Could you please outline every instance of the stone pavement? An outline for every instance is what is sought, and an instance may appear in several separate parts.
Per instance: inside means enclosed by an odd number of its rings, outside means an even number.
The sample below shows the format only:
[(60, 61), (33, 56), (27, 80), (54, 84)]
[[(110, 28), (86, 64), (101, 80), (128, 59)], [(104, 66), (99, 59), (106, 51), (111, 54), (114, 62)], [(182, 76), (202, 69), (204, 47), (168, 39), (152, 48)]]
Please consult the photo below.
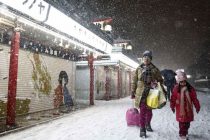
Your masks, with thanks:
[(6, 135), (11, 133), (23, 130), (40, 124), (47, 123), (47, 122), (55, 120), (75, 112), (76, 111), (83, 109), (88, 107), (89, 106), (81, 105), (76, 105), (72, 107), (70, 111), (68, 111), (63, 107), (62, 106), (59, 110), (59, 113), (54, 113), (57, 111), (55, 110), (50, 110), (42, 111), (25, 115), (23, 116), (16, 116), (16, 123), (17, 125), (13, 127), (10, 127), (6, 126), (6, 119), (4, 118), (0, 119), (0, 136)]

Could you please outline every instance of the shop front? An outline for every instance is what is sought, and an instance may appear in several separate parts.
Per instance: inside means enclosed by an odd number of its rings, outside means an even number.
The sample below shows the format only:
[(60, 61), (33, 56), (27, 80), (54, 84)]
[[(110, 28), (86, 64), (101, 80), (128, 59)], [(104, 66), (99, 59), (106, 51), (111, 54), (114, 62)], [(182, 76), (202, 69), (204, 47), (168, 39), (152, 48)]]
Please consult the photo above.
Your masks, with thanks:
[[(75, 90), (76, 84), (76, 61), (79, 61), (81, 54), (90, 54), (99, 55), (103, 53), (109, 53), (112, 46), (107, 42), (76, 22), (45, 2), (41, 0), (30, 3), (30, 1), (24, 1), (19, 0), (15, 1), (11, 0), (0, 0), (0, 80), (0, 118), (7, 118), (7, 125), (15, 125), (15, 116), (47, 110), (56, 109), (63, 105), (67, 107), (77, 104), (76, 97), (80, 97)], [(15, 34), (18, 33), (18, 38), (14, 39)], [(12, 51), (16, 48), (16, 52)], [(14, 62), (16, 66), (12, 66)]]

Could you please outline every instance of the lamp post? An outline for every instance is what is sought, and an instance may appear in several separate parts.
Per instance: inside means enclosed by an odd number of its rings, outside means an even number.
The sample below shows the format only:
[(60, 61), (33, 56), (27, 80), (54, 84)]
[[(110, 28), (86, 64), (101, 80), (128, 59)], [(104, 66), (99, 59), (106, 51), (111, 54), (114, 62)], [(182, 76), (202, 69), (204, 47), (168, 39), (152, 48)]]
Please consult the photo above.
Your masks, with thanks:
[(20, 28), (17, 27), (17, 24), (13, 31), (12, 40), (10, 54), (10, 58), (9, 75), (8, 92), (7, 110), (6, 125), (10, 126), (14, 126), (16, 125), (15, 120), (16, 100), (16, 96), (17, 82), (18, 64), (19, 47), (20, 39)]
[(94, 60), (93, 53), (91, 53), (88, 57), (88, 64), (90, 72), (90, 96), (89, 94), (90, 105), (94, 105), (94, 69), (93, 64)]

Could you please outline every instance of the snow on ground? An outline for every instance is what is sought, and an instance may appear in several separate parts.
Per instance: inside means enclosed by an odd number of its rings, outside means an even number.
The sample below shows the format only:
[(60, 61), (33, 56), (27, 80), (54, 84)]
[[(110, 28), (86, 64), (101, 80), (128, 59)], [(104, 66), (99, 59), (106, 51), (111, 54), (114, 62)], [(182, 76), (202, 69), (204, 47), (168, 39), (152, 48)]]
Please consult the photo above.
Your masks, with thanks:
[[(139, 140), (139, 127), (129, 127), (126, 125), (125, 116), (126, 110), (132, 106), (132, 100), (128, 97), (123, 99), (110, 101), (96, 101), (95, 106), (69, 114), (62, 118), (51, 122), (34, 127), (28, 129), (23, 131), (0, 137), (1, 140)], [(167, 106), (160, 110), (153, 110), (153, 116), (152, 125), (154, 132), (148, 133), (148, 140), (175, 140), (179, 139), (178, 134), (178, 124), (175, 120), (175, 114), (172, 113), (169, 107), (169, 103), (167, 103)], [(191, 140), (210, 140), (210, 93), (205, 93), (199, 92), (198, 95), (201, 105), (201, 110), (199, 114), (195, 114), (195, 121), (191, 123), (191, 127), (189, 131)]]

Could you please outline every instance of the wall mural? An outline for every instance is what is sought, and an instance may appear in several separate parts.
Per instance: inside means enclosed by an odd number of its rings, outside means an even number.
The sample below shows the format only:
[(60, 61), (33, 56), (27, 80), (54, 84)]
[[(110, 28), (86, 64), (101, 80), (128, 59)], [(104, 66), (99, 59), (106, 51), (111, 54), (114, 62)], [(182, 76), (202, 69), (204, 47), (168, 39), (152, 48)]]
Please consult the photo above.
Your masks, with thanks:
[(59, 111), (58, 109), (62, 104), (64, 100), (64, 104), (66, 108), (67, 113), (69, 111), (70, 111), (72, 106), (74, 105), (73, 100), (71, 96), (71, 94), (67, 87), (68, 81), (69, 80), (68, 77), (67, 73), (64, 71), (60, 71), (60, 72), (58, 80), (58, 85), (54, 91), (55, 92), (54, 97), (54, 108), (57, 109), (55, 113), (53, 114), (59, 114)]
[(30, 59), (31, 62), (33, 67), (32, 77), (34, 84), (34, 88), (40, 95), (40, 93), (42, 94), (49, 95), (51, 91), (52, 88), (51, 83), (51, 77), (47, 69), (47, 67), (45, 63), (40, 59), (40, 55), (37, 53), (33, 53), (33, 61)]
[(52, 114), (57, 115), (59, 115), (59, 108), (63, 103), (63, 89), (61, 84), (57, 84), (59, 85), (54, 89), (55, 94), (54, 95), (54, 109), (57, 109), (55, 110), (56, 112)]

